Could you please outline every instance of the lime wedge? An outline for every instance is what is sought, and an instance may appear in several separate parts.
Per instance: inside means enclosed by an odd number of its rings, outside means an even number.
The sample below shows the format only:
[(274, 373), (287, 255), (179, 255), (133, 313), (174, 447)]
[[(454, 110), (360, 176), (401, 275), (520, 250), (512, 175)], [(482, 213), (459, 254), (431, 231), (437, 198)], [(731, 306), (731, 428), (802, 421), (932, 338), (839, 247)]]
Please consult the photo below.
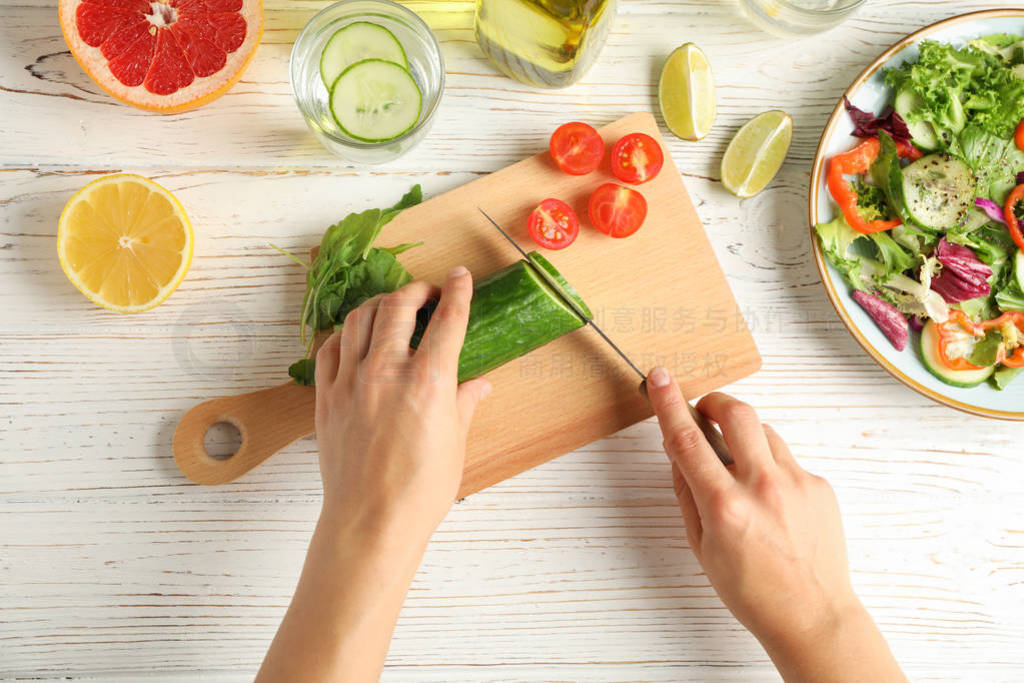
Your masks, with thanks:
[(764, 189), (776, 174), (784, 161), (792, 138), (793, 126), (791, 116), (780, 110), (771, 110), (758, 115), (742, 126), (729, 144), (722, 159), (721, 169), (722, 183), (728, 191), (740, 198), (752, 197)]
[(659, 105), (666, 124), (670, 131), (678, 137), (693, 141), (700, 140), (708, 134), (716, 116), (716, 105), (713, 79), (710, 65), (704, 53), (693, 43), (686, 43), (672, 52), (664, 64), (659, 81), (658, 90)]

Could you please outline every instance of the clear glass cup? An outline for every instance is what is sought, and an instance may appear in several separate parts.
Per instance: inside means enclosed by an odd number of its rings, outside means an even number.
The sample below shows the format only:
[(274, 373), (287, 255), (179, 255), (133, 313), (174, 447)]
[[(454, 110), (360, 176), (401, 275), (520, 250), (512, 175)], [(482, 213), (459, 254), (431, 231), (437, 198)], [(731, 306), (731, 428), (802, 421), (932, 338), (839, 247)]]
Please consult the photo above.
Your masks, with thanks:
[[(300, 33), (293, 46), (290, 59), (290, 80), (295, 101), (309, 128), (326, 148), (341, 158), (361, 164), (379, 164), (395, 159), (416, 145), (426, 134), (441, 100), (445, 79), (445, 67), (440, 47), (433, 33), (418, 15), (403, 6), (389, 0), (343, 0), (327, 7), (314, 16)], [(344, 133), (333, 118), (329, 108), (329, 94), (319, 72), (320, 58), (327, 41), (338, 29), (357, 21), (366, 21), (378, 24), (388, 29), (402, 45), (409, 63), (409, 71), (422, 92), (422, 103), (419, 118), (412, 128), (397, 138), (382, 142), (365, 142), (354, 139)]]
[(841, 23), (863, 4), (867, 0), (741, 0), (741, 4), (752, 21), (763, 29), (774, 34), (786, 37), (814, 34), (834, 27)]

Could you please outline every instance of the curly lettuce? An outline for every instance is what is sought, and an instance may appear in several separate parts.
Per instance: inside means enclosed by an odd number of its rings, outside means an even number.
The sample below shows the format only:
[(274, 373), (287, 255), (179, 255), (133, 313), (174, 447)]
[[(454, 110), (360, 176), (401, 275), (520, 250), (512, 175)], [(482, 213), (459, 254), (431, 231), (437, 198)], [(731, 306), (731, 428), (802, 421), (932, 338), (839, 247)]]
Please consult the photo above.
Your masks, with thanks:
[[(999, 46), (983, 40), (985, 47), (978, 43), (959, 48), (927, 39), (919, 45), (919, 59), (885, 71), (885, 81), (896, 90), (911, 89), (920, 99), (922, 105), (909, 114), (909, 119), (930, 122), (948, 148), (968, 122), (999, 138), (1009, 138), (1018, 122), (1024, 117), (1024, 79), (1014, 60), (1017, 53), (1010, 45)], [(1003, 55), (1005, 49), (1010, 59)]]

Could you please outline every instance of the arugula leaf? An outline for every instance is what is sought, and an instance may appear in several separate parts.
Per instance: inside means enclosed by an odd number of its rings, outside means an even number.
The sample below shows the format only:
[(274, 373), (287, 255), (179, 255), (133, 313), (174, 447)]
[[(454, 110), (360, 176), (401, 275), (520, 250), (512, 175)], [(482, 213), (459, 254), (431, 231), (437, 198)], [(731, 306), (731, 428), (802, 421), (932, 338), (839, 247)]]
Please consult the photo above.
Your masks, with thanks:
[(297, 384), (310, 386), (315, 384), (315, 359), (311, 358), (303, 358), (289, 366), (288, 373), (295, 381)]
[[(300, 338), (306, 349), (306, 358), (290, 367), (289, 374), (300, 384), (312, 383), (314, 361), (311, 357), (316, 331), (340, 326), (348, 313), (373, 296), (395, 290), (411, 281), (412, 277), (395, 256), (422, 243), (407, 243), (388, 248), (374, 248), (373, 244), (386, 224), (402, 211), (423, 201), (421, 187), (417, 184), (392, 207), (387, 209), (372, 209), (350, 214), (324, 231), (317, 257), (307, 269), (307, 286), (300, 316)], [(302, 262), (279, 249), (294, 260)]]

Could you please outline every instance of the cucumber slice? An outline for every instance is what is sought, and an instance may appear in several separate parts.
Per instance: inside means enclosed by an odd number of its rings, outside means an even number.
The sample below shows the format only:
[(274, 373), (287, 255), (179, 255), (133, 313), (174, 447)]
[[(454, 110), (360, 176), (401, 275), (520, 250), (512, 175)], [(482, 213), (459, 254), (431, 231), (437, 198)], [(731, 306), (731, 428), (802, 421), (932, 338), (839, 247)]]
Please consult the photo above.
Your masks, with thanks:
[(581, 314), (586, 320), (593, 317), (589, 308), (576, 291), (553, 265), (542, 255), (536, 251), (531, 251), (527, 255), (530, 262), (541, 271), (541, 274), (551, 287), (571, 301), (579, 309), (577, 313)]
[(912, 219), (924, 228), (939, 230), (950, 228), (960, 224), (973, 203), (975, 184), (974, 176), (967, 164), (955, 156), (943, 154), (932, 154), (919, 159), (902, 170), (902, 193), (906, 209)]
[(1024, 252), (1018, 250), (1015, 256), (1014, 263), (1013, 265), (1016, 282), (1021, 291), (1024, 292)]
[(422, 97), (421, 90), (407, 69), (393, 62), (377, 59), (367, 59), (352, 64), (336, 79), (330, 89), (330, 110), (336, 122), (345, 134), (357, 140), (368, 142), (385, 142), (399, 137), (413, 127), (419, 119)]
[(923, 363), (930, 373), (943, 382), (950, 385), (963, 388), (973, 387), (987, 380), (995, 372), (995, 366), (974, 370), (952, 370), (946, 367), (937, 357), (937, 335), (936, 324), (932, 321), (927, 321), (920, 335), (920, 349)]
[(940, 143), (934, 128), (928, 121), (915, 120), (911, 117), (913, 112), (923, 107), (924, 101), (917, 93), (908, 87), (904, 87), (899, 90), (894, 99), (893, 108), (904, 119), (911, 134), (913, 143), (920, 149), (924, 151), (932, 151), (938, 148)]
[(359, 21), (348, 24), (334, 33), (324, 47), (320, 61), (320, 73), (326, 87), (330, 89), (338, 77), (351, 65), (367, 59), (380, 59), (393, 62), (407, 69), (409, 65), (405, 50), (392, 32), (383, 26), (365, 21)]

